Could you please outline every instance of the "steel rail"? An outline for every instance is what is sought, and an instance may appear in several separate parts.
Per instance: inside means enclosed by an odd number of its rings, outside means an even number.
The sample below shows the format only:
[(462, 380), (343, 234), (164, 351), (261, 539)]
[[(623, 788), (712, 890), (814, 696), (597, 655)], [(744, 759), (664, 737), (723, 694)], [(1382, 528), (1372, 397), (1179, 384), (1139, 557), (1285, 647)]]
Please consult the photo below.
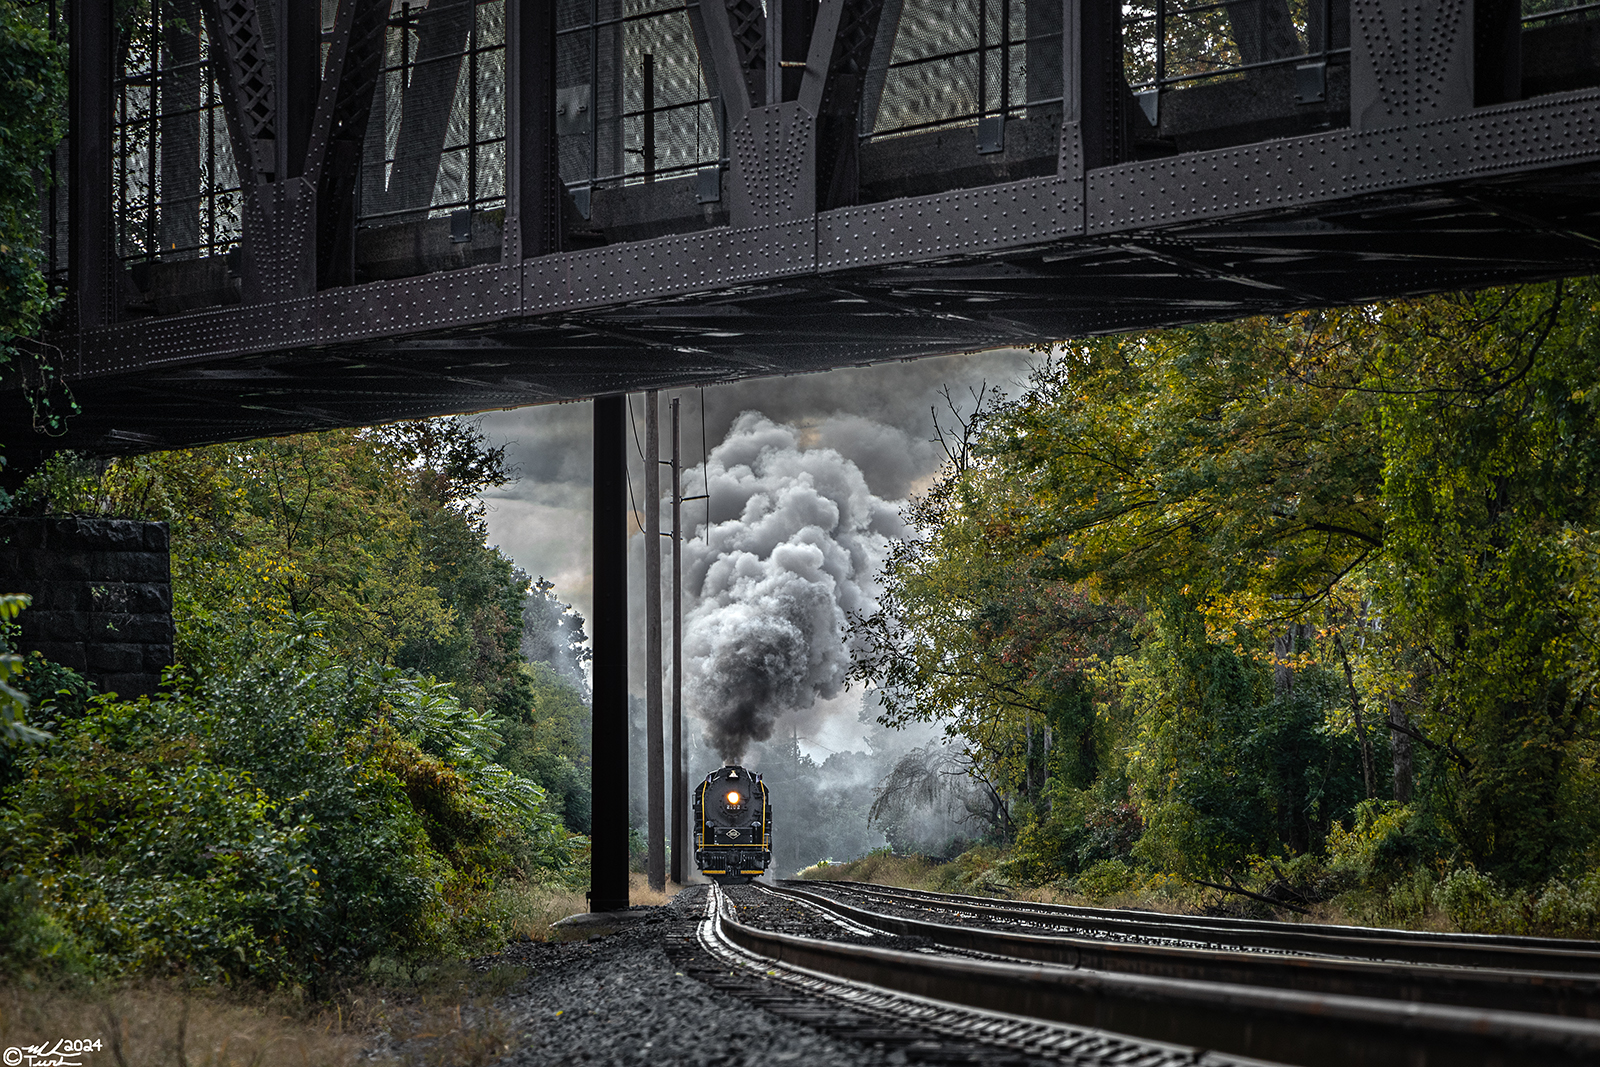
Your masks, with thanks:
[[(897, 895), (944, 903), (958, 902), (982, 905), (1004, 904), (1016, 908), (1063, 914), (1167, 920), (1193, 925), (1206, 925), (1220, 928), (1261, 930), (1306, 929), (1306, 924), (1269, 920), (1176, 914), (1131, 908), (1099, 908), (999, 897), (929, 891), (865, 882), (783, 879), (785, 883), (800, 886), (834, 886), (845, 889)], [(1336, 932), (1344, 936), (1391, 940), (1411, 940), (1421, 942), (1447, 942), (1478, 945), (1488, 944), (1600, 953), (1600, 941), (1518, 935), (1468, 934), (1329, 924), (1317, 924), (1314, 930)]]
[(1600, 1020), (1600, 976), (1553, 972), (1447, 967), (1320, 956), (1210, 949), (1180, 945), (1155, 945), (947, 924), (869, 911), (786, 885), (770, 889), (881, 933), (925, 939), (946, 948), (1083, 969), (1184, 980), (1229, 983), (1318, 994), (1365, 997), (1400, 1002), (1438, 1004)]
[(1304, 924), (1167, 915), (1155, 912), (1081, 908), (1062, 905), (998, 903), (991, 899), (899, 889), (867, 883), (828, 882), (803, 884), (837, 886), (848, 892), (905, 903), (914, 902), (1001, 919), (1147, 937), (1177, 939), (1242, 948), (1269, 948), (1298, 953), (1453, 966), (1591, 974), (1600, 974), (1600, 943), (1491, 935), (1460, 935), (1342, 926), (1308, 927)]
[[(782, 1010), (769, 995), (755, 1001), (809, 1025), (833, 1029), (842, 1007), (845, 1015), (857, 1014), (912, 1027), (939, 1037), (1025, 1053), (1031, 1060), (1040, 1057), (1063, 1060), (1077, 1067), (1274, 1067), (1263, 1061), (1037, 1019), (1011, 1013), (962, 1006), (855, 981), (834, 974), (788, 965), (732, 942), (723, 926), (725, 907), (719, 886), (710, 886), (705, 917), (698, 926), (697, 941), (706, 953), (723, 965), (744, 969), (749, 976), (780, 983), (802, 996), (827, 1001), (833, 1010), (810, 1008)], [(846, 1027), (845, 1036), (856, 1036)]]
[(1139, 975), (1110, 973), (1042, 964), (953, 957), (823, 941), (753, 928), (717, 911), (719, 935), (748, 952), (804, 970), (937, 1001), (1105, 1030), (1153, 1041), (1193, 1046), (1303, 1067), (1415, 1067), (1444, 1064), (1454, 1067), (1496, 1067), (1524, 1063), (1563, 1067), (1600, 1062), (1600, 1023), (1515, 1012), (1411, 1003)]

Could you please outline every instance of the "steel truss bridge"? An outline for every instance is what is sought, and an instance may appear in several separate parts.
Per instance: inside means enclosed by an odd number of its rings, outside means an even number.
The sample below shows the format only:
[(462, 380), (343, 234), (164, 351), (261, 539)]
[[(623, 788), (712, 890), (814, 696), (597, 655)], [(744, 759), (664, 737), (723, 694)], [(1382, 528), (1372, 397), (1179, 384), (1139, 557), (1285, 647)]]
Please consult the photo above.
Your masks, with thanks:
[(33, 433), (19, 374), (0, 388), (0, 436), (15, 466), (54, 446), (119, 452), (800, 371), (1595, 270), (1600, 258), (1600, 6), (1576, 0), (1049, 0), (158, 0), (126, 11), (100, 0), (61, 0), (50, 22), (72, 45), (70, 132), (40, 189), (51, 278), (70, 297), (50, 341), (85, 412), (59, 440)]
[(1587, 272), (1600, 268), (1600, 4), (1573, 0), (661, 0), (53, 0), (50, 25), (71, 42), (70, 135), (39, 182), (45, 249), (64, 312), (42, 345), (85, 408), (60, 438), (35, 434), (29, 404), (43, 380), (27, 367), (0, 384), (0, 435), (12, 478), (55, 447), (117, 453), (585, 397), (595, 402), (592, 909), (627, 907), (626, 507), (622, 393)]

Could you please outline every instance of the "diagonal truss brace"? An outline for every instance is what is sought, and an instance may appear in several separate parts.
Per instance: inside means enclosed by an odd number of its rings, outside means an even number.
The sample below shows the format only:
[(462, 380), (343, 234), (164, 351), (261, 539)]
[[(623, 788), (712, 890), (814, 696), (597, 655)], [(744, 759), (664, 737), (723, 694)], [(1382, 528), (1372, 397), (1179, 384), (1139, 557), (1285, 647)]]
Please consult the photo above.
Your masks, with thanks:
[[(269, 54), (260, 4), (271, 0), (202, 0), (220, 90), (243, 193), (243, 282), (246, 301), (311, 295), (320, 283), (350, 280), (338, 264), (351, 258), (354, 226), (353, 201), (363, 141), (382, 58), (389, 4), (386, 0), (340, 0), (333, 37), (319, 87), (314, 59), (297, 68), (286, 62), (292, 35), (315, 31), (316, 8), (300, 0), (279, 0), (276, 21), (281, 24), (275, 64)], [(293, 128), (298, 120), (283, 105), (314, 93), (316, 101), (302, 155), (296, 152), (292, 130), (280, 129), (286, 117)], [(291, 85), (278, 85), (285, 74)]]
[(729, 127), (738, 125), (751, 109), (766, 105), (767, 63), (767, 34), (764, 7), (760, 0), (705, 0), (699, 7), (712, 53), (707, 64), (715, 70)]
[(798, 98), (802, 106), (816, 118), (816, 188), (819, 210), (854, 205), (858, 192), (857, 156), (859, 116), (885, 0), (821, 0)]
[(390, 5), (389, 0), (341, 0), (311, 129), (303, 175), (315, 191), (317, 280), (320, 286), (353, 282), (353, 267), (356, 187), (359, 177), (362, 151), (382, 64)]

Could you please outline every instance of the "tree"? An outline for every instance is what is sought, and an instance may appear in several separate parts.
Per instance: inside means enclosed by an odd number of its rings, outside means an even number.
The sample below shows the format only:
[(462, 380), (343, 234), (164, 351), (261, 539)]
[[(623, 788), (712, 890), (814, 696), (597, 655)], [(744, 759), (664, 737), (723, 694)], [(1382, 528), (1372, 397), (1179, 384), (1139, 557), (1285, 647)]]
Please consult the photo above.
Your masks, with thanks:
[(954, 436), (941, 435), (949, 462), (947, 477), (908, 509), (907, 517), (919, 536), (891, 547), (877, 613), (853, 621), (856, 643), (851, 676), (879, 689), (883, 723), (895, 726), (914, 721), (943, 722), (947, 736), (959, 740), (962, 760), (985, 796), (993, 800), (985, 815), (1003, 837), (1012, 833), (1012, 801), (1039, 805), (1052, 770), (1084, 785), (1096, 775), (1099, 746), (1092, 705), (1084, 699), (1084, 673), (1119, 644), (1130, 617), (1120, 606), (1095, 599), (1082, 585), (1058, 577), (1052, 564), (1035, 553), (1015, 551), (1026, 495), (992, 462), (972, 450), (999, 398), (978, 392), (975, 411)]
[(1600, 835), (1593, 751), (1596, 741), (1595, 703), (1583, 680), (1586, 620), (1595, 618), (1596, 604), (1587, 549), (1600, 525), (1600, 398), (1592, 386), (1600, 372), (1600, 284), (1588, 279), (1422, 301), (1389, 320), (1371, 375), (1383, 437), (1386, 554), (1372, 581), (1387, 624), (1403, 635), (1411, 666), (1376, 678), (1381, 695), (1408, 708), (1420, 737), (1435, 754), (1431, 799), (1472, 861), (1512, 882), (1532, 882), (1581, 864)]
[[(1377, 758), (1392, 748), (1394, 796), (1415, 803), (1445, 829), (1455, 854), (1516, 883), (1571, 870), (1600, 839), (1593, 762), (1600, 552), (1595, 552), (1596, 360), (1600, 286), (1583, 280), (1093, 340), (1062, 347), (1040, 366), (1024, 396), (994, 406), (913, 515), (922, 536), (891, 559), (885, 616), (862, 621), (869, 652), (857, 662), (861, 676), (891, 687), (891, 715), (936, 718), (974, 745), (1015, 802), (1077, 810), (1072, 776), (1129, 777), (1143, 818), (1142, 856), (1172, 870), (1221, 871), (1251, 855), (1316, 850), (1331, 824), (1384, 786)], [(1111, 757), (1080, 760), (1078, 771), (1046, 760), (1045, 789), (1037, 788), (1030, 731), (1043, 725), (1055, 752), (1073, 735)], [(1079, 708), (1087, 686), (1097, 733), (1077, 730), (1051, 707)]]
[[(38, 375), (41, 386), (30, 389), (37, 429), (53, 430), (77, 408), (67, 393), (50, 403), (48, 383), (58, 380), (60, 368), (54, 365), (53, 349), (32, 340), (54, 303), (40, 268), (39, 176), (49, 155), (62, 138), (67, 84), (65, 51), (35, 24), (23, 6), (8, 0), (0, 4), (0, 114), (6, 117), (0, 125), (0, 373), (19, 361)], [(0, 491), (0, 507), (6, 500)]]

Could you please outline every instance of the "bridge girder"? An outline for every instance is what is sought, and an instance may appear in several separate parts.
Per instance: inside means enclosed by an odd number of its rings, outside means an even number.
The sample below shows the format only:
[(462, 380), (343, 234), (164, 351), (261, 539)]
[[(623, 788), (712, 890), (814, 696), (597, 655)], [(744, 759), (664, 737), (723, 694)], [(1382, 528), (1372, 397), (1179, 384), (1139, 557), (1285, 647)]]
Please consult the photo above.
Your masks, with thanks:
[[(307, 0), (202, 0), (213, 72), (242, 186), (237, 251), (127, 255), (127, 224), (107, 200), (113, 127), (92, 111), (117, 85), (105, 5), (75, 0), (73, 147), (70, 282), (76, 318), (56, 341), (70, 353), (68, 378), (87, 410), (56, 445), (125, 451), (776, 374), (1594, 271), (1600, 239), (1600, 52), (1574, 67), (1590, 83), (1562, 91), (1530, 29), (1515, 56), (1504, 42), (1509, 9), (1444, 0), (1327, 0), (1320, 20), (1285, 38), (1272, 0), (1229, 18), (1243, 62), (1227, 80), (1130, 90), (1129, 23), (1106, 0), (998, 0), (1025, 28), (977, 38), (988, 81), (1027, 80), (977, 120), (882, 132), (884, 112), (908, 99), (902, 44), (931, 24), (916, 0), (711, 0), (680, 11), (678, 44), (645, 70), (669, 68), (691, 52), (713, 97), (691, 104), (727, 132), (711, 165), (655, 169), (656, 144), (642, 144), (620, 178), (597, 177), (601, 156), (692, 105), (616, 105), (639, 87), (633, 67), (628, 36), (627, 21), (564, 24), (553, 0), (508, 0), (501, 45), (482, 46), (488, 0), (439, 0), (397, 22), (387, 0), (340, 0), (320, 71), (315, 64), (318, 5)], [(505, 135), (466, 148), (501, 160), (504, 194), (498, 208), (439, 209), (453, 129), (499, 99)], [(222, 296), (204, 307), (183, 292), (183, 279), (205, 277)], [(0, 432), (10, 447), (34, 444), (21, 419)], [(599, 114), (608, 106), (620, 116), (606, 145)]]

